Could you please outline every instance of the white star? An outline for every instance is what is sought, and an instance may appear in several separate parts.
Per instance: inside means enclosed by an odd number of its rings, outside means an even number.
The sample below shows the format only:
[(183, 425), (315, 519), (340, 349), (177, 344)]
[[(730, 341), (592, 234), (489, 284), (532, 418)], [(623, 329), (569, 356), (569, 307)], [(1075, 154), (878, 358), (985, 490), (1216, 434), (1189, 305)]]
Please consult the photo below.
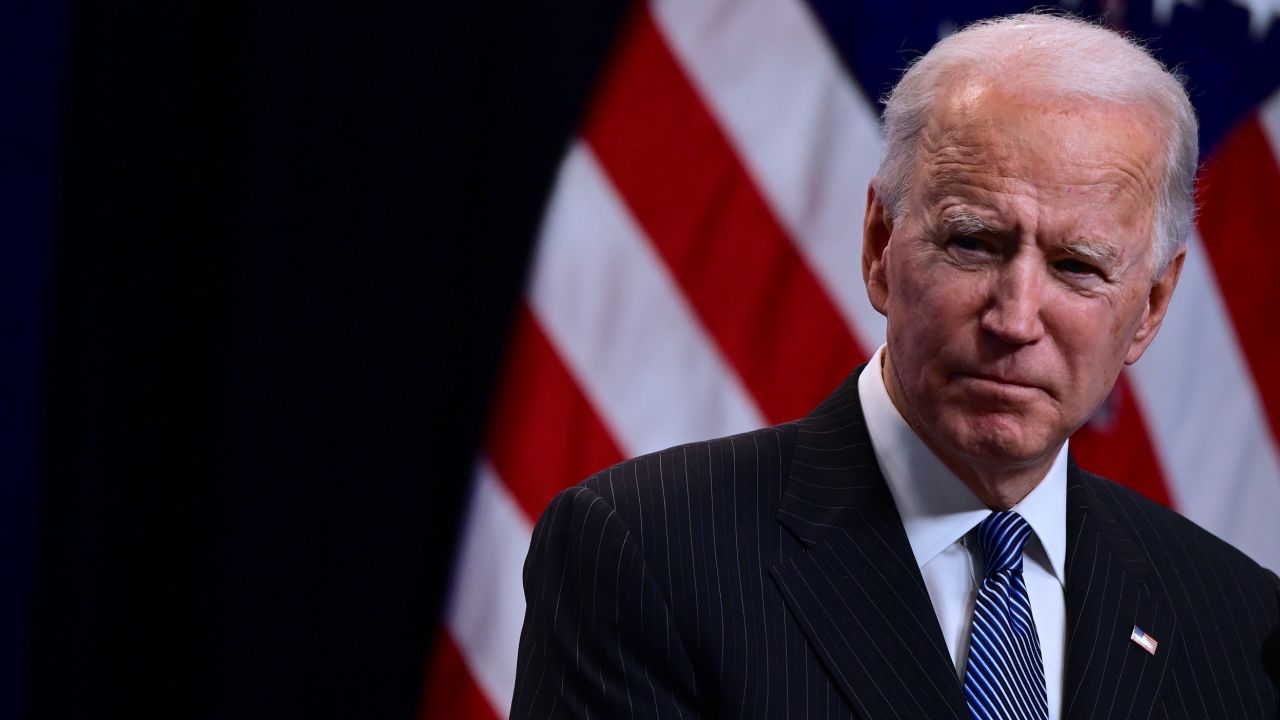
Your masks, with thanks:
[(1232, 0), (1233, 4), (1245, 8), (1250, 16), (1249, 28), (1251, 37), (1256, 41), (1261, 41), (1266, 37), (1275, 18), (1280, 15), (1280, 0)]
[(1161, 25), (1167, 26), (1171, 20), (1176, 5), (1182, 4), (1195, 8), (1199, 6), (1199, 0), (1153, 0), (1152, 7), (1152, 15), (1153, 21)]

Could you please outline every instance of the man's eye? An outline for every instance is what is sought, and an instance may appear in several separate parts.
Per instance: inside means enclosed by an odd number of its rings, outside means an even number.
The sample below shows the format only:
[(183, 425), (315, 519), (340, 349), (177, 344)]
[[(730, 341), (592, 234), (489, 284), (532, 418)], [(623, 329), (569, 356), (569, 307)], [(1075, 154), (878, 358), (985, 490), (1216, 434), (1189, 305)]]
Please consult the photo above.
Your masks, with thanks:
[(1101, 270), (1095, 266), (1083, 261), (1071, 258), (1056, 261), (1054, 264), (1057, 270), (1064, 273), (1072, 275), (1087, 275), (1102, 276)]
[(980, 239), (970, 236), (959, 235), (951, 237), (951, 245), (957, 249), (968, 252), (984, 252), (988, 251), (987, 245)]

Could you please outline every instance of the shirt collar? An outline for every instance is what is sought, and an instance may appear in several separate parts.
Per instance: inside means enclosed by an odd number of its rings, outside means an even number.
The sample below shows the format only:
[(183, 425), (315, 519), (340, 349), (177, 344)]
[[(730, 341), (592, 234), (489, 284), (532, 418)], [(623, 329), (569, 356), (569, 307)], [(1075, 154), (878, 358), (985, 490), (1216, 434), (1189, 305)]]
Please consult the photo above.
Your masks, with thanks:
[[(876, 457), (891, 492), (918, 565), (923, 567), (946, 548), (962, 538), (991, 512), (956, 475), (939, 460), (902, 417), (886, 391), (882, 373), (882, 360), (887, 347), (881, 345), (858, 379), (859, 396)], [(1064, 442), (1045, 478), (1013, 508), (1030, 524), (1038, 543), (1028, 544), (1027, 556), (1043, 565), (1065, 585), (1067, 443)]]

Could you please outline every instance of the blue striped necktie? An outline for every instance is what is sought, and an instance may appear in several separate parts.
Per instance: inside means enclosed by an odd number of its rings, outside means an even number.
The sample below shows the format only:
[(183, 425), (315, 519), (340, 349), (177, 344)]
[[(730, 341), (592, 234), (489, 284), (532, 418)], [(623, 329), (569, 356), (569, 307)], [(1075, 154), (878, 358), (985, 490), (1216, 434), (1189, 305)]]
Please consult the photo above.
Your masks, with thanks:
[(984, 572), (974, 609), (964, 687), (964, 691), (971, 714), (977, 720), (1017, 719), (1048, 720), (1046, 687), (1040, 645), (1023, 576), (1023, 551), (1032, 529), (1019, 514), (1009, 511), (994, 512), (979, 524), (978, 531), (984, 562)]

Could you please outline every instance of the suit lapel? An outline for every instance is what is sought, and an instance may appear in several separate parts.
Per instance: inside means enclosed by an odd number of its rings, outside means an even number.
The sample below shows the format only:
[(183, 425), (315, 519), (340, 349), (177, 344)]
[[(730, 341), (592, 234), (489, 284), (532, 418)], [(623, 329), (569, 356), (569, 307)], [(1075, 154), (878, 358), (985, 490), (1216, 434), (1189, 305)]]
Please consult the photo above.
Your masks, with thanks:
[[(1169, 660), (1176, 650), (1177, 623), (1169, 602), (1162, 602), (1158, 592), (1153, 592), (1150, 565), (1140, 547), (1105, 500), (1110, 491), (1105, 482), (1080, 471), (1072, 461), (1068, 471), (1068, 544), (1066, 598), (1068, 640), (1063, 702), (1065, 718), (1122, 717), (1146, 717), (1157, 700)], [(1159, 642), (1154, 656), (1129, 639), (1135, 626)]]
[(856, 372), (812, 414), (797, 424), (796, 444), (789, 481), (777, 517), (809, 549), (774, 566), (770, 574), (832, 678), (862, 717), (871, 720), (903, 717), (968, 718), (965, 701), (931, 603), (892, 498), (878, 467), (861, 411)]

